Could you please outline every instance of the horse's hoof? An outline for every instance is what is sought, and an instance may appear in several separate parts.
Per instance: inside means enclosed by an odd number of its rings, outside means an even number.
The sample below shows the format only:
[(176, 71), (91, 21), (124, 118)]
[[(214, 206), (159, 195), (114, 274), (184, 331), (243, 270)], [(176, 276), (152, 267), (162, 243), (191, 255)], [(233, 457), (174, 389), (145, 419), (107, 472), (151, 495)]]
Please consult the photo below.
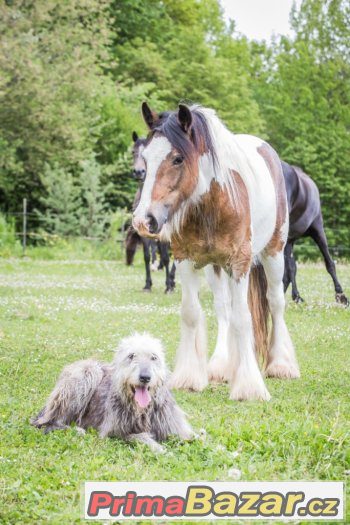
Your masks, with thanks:
[(297, 295), (299, 296), (293, 297), (293, 301), (297, 304), (303, 303), (304, 301), (304, 300), (301, 296)]
[(350, 304), (348, 299), (345, 295), (344, 293), (337, 293), (335, 297), (336, 298), (336, 302), (343, 305), (347, 307), (349, 307)]
[(208, 377), (210, 382), (215, 383), (220, 383), (228, 381), (228, 363), (226, 358), (212, 357), (208, 365)]
[(143, 288), (143, 292), (147, 292), (147, 293), (151, 292), (151, 288), (145, 287)]
[(166, 288), (164, 292), (166, 294), (170, 294), (174, 292), (174, 288)]

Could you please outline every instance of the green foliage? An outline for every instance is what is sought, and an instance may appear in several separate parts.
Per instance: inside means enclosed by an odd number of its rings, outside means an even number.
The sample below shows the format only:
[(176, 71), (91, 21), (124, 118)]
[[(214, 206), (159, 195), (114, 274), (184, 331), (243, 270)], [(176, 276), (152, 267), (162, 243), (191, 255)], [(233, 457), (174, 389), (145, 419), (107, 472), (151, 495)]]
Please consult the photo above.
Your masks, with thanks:
[(102, 236), (108, 217), (105, 198), (106, 192), (108, 188), (102, 187), (101, 178), (101, 165), (96, 162), (95, 158), (91, 158), (85, 161), (81, 161), (82, 169), (80, 177), (81, 200), (82, 204), (77, 213), (80, 218), (80, 231), (83, 236), (94, 237)]
[[(347, 248), (350, 244), (349, 224), (350, 220), (350, 181), (349, 177), (350, 155), (350, 56), (347, 50), (350, 37), (350, 8), (348, 3), (337, 0), (304, 0), (300, 10), (293, 12), (292, 21), (296, 34), (292, 40), (283, 38), (272, 45), (271, 49), (265, 49), (255, 80), (255, 90), (258, 103), (266, 123), (269, 138), (283, 159), (302, 168), (312, 176), (319, 186), (324, 216), (330, 242)], [(258, 54), (262, 49), (254, 49)]]
[[(303, 0), (301, 7), (291, 9), (291, 24), (295, 32), (292, 38), (275, 38), (271, 44), (251, 42), (235, 32), (234, 23), (225, 24), (219, 0), (66, 0), (58, 3), (53, 0), (16, 0), (0, 3), (0, 209), (6, 212), (20, 211), (23, 197), (27, 197), (30, 212), (37, 208), (42, 216), (41, 226), (60, 235), (101, 234), (109, 214), (119, 208), (131, 207), (137, 186), (131, 177), (131, 158), (129, 152), (132, 130), (144, 135), (146, 131), (140, 115), (140, 103), (145, 99), (157, 110), (175, 109), (179, 101), (195, 102), (214, 108), (232, 131), (256, 134), (271, 141), (282, 158), (301, 167), (314, 178), (319, 186), (331, 244), (345, 247), (349, 246), (350, 188), (348, 169), (350, 162), (350, 56), (348, 44), (350, 37), (350, 8), (347, 0)], [(49, 217), (58, 208), (75, 219)], [(55, 180), (55, 190), (48, 169), (62, 175), (61, 181)], [(85, 181), (81, 181), (82, 165), (87, 170)]]
[(99, 98), (104, 85), (109, 83), (102, 75), (102, 67), (108, 57), (107, 49), (109, 36), (106, 19), (106, 0), (93, 0), (57, 2), (53, 0), (43, 0), (33, 1), (19, 0), (12, 3), (1, 3), (0, 12), (2, 44), (0, 48), (0, 143), (14, 144), (4, 167), (2, 177), (8, 182), (2, 188), (6, 206), (17, 211), (22, 198), (30, 196), (31, 206), (37, 205), (42, 192), (41, 177), (46, 163), (57, 163), (63, 167), (72, 167), (85, 157), (87, 152), (92, 151), (99, 122)]
[(109, 186), (102, 185), (102, 168), (93, 156), (86, 160), (80, 162), (80, 173), (75, 178), (72, 173), (56, 165), (52, 168), (47, 165), (41, 181), (46, 193), (40, 199), (45, 212), (37, 211), (38, 218), (42, 227), (47, 231), (63, 237), (78, 235), (89, 237), (102, 237), (104, 233), (108, 219), (106, 195), (109, 190)]
[(3, 246), (7, 244), (11, 246), (15, 244), (16, 240), (15, 233), (15, 226), (14, 221), (13, 221), (6, 220), (6, 217), (2, 214), (0, 214), (0, 246)]
[(38, 216), (43, 227), (48, 231), (63, 236), (74, 235), (78, 230), (79, 225), (78, 216), (78, 211), (81, 203), (80, 190), (75, 181), (72, 174), (64, 169), (56, 165), (52, 168), (46, 164), (44, 173), (41, 179), (42, 184), (46, 191), (45, 195), (39, 198), (45, 211), (43, 214), (38, 210)]

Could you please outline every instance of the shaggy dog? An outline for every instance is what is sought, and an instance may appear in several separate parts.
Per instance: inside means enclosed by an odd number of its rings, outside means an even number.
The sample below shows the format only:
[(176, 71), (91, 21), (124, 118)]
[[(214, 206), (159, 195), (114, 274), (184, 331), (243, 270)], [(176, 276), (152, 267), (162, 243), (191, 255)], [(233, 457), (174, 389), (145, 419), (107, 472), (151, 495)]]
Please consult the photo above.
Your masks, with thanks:
[(90, 359), (73, 363), (65, 367), (43, 410), (30, 423), (39, 428), (45, 427), (45, 432), (66, 428), (74, 421), (80, 429), (92, 427), (97, 429), (101, 437), (114, 436), (130, 441), (135, 440), (147, 444), (154, 452), (164, 452), (163, 448), (158, 442), (165, 440), (171, 435), (176, 435), (185, 440), (193, 439), (195, 435), (190, 427), (182, 410), (178, 407), (167, 386), (167, 374), (161, 342), (147, 334), (136, 334), (122, 340), (111, 365)]

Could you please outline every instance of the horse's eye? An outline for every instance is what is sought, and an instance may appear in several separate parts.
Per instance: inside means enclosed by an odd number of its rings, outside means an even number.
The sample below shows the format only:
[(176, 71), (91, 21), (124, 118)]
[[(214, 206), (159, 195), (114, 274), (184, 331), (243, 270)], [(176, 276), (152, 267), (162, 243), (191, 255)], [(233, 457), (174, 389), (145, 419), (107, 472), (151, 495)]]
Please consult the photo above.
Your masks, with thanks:
[(172, 162), (175, 166), (182, 164), (182, 163), (184, 159), (182, 156), (179, 155), (175, 157)]
[(130, 360), (134, 360), (132, 359), (136, 356), (134, 355), (136, 354), (132, 353), (128, 355), (128, 359)]
[(152, 355), (151, 358), (152, 361), (156, 361), (158, 359), (156, 355)]

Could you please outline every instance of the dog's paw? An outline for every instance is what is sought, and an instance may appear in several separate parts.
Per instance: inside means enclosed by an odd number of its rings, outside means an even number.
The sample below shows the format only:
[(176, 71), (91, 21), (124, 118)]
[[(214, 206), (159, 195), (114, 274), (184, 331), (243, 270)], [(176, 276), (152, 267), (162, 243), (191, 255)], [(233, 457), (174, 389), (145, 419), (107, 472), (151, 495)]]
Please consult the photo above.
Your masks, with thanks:
[(199, 440), (204, 442), (206, 440), (207, 434), (205, 429), (203, 428), (201, 428), (198, 432), (193, 434), (192, 440)]
[(166, 452), (166, 448), (158, 443), (156, 442), (155, 442), (150, 445), (151, 450), (156, 454), (165, 454)]
[(207, 433), (205, 429), (203, 428), (202, 427), (199, 431), (199, 435), (198, 439), (199, 439), (204, 442), (205, 441), (207, 437)]

